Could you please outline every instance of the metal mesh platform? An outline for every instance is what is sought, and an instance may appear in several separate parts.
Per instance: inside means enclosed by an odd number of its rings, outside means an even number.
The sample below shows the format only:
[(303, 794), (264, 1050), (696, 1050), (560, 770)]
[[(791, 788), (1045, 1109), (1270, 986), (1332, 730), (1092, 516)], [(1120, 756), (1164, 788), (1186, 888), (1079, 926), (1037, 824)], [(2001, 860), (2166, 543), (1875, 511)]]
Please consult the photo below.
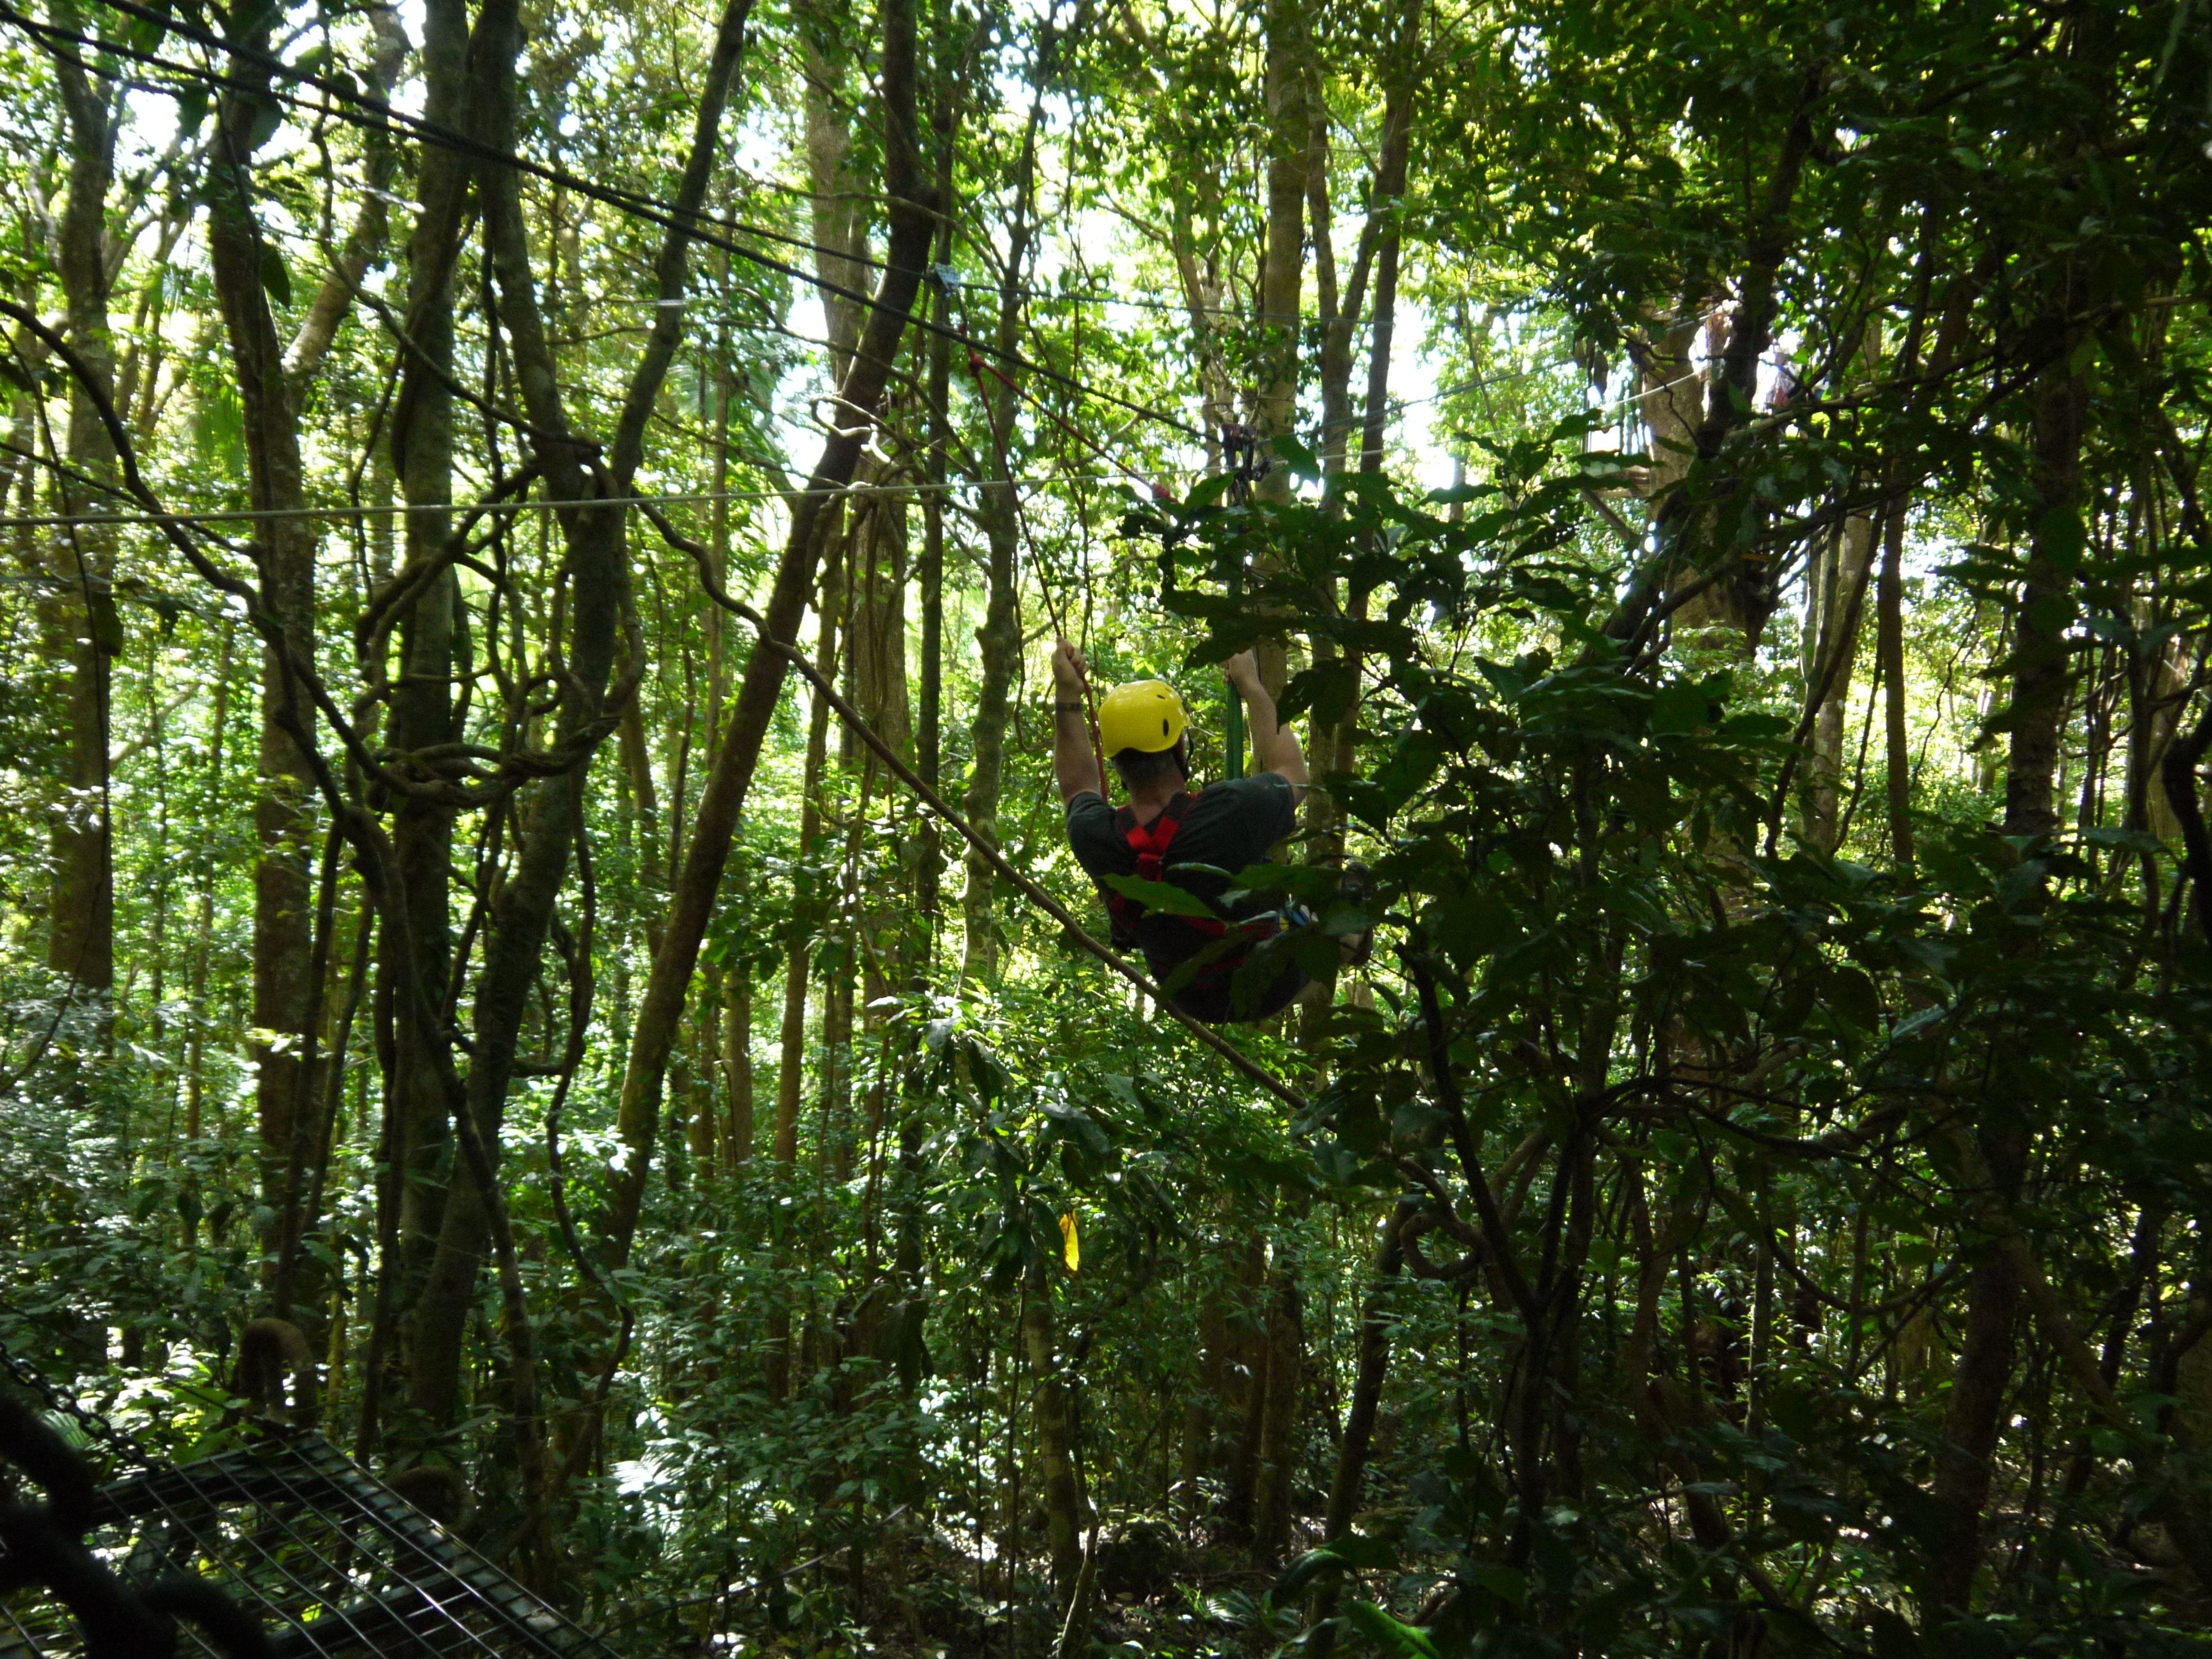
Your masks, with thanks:
[[(616, 1659), (613, 1650), (551, 1607), (362, 1470), (319, 1434), (272, 1434), (255, 1446), (184, 1466), (154, 1466), (101, 1488), (88, 1544), (125, 1580), (138, 1586), (175, 1573), (203, 1577), (263, 1620), (276, 1656), (379, 1656), (380, 1659), (429, 1659), (430, 1656), (560, 1656), (562, 1659)], [(0, 1659), (80, 1655), (85, 1650), (73, 1619), (49, 1598), (25, 1590), (0, 1601)], [(216, 1653), (187, 1626), (179, 1654)]]

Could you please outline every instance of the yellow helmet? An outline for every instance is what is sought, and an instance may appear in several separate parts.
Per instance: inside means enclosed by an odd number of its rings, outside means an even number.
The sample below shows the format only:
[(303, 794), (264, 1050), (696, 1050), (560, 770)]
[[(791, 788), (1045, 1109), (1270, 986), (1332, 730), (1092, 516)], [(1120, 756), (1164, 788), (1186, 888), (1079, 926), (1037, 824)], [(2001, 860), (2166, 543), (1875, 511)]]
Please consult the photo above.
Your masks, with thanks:
[(1186, 730), (1187, 717), (1182, 703), (1174, 689), (1157, 678), (1117, 685), (1105, 696), (1097, 710), (1102, 749), (1110, 757), (1128, 749), (1153, 754), (1172, 749)]

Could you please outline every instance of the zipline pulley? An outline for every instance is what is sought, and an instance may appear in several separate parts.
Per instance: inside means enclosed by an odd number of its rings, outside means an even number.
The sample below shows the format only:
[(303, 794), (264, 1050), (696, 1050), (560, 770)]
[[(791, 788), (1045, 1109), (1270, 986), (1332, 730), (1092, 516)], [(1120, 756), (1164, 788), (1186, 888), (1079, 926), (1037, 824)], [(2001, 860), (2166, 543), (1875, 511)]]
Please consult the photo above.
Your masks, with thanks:
[(1225, 422), (1221, 428), (1222, 455), (1230, 481), (1230, 495), (1234, 505), (1249, 505), (1253, 486), (1267, 474), (1272, 465), (1269, 458), (1263, 453), (1258, 434), (1251, 427), (1237, 422)]

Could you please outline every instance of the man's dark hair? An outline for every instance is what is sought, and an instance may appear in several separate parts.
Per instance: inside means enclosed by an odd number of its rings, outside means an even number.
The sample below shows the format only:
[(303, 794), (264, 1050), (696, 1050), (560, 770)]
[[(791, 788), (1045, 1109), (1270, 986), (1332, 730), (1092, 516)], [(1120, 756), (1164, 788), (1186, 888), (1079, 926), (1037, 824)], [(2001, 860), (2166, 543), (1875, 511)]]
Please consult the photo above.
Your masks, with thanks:
[(1126, 748), (1109, 757), (1126, 788), (1135, 789), (1172, 774), (1188, 778), (1187, 750), (1181, 739), (1166, 750), (1151, 751)]

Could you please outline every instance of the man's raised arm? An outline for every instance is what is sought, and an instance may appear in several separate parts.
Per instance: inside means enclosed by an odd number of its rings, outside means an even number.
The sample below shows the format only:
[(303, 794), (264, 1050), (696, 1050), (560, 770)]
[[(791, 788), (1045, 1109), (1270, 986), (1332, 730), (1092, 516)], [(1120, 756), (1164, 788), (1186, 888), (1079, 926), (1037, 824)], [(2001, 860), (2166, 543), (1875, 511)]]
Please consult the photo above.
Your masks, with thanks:
[(1062, 804), (1087, 791), (1103, 796), (1103, 787), (1091, 738), (1085, 695), (1087, 665), (1079, 647), (1064, 640), (1057, 641), (1051, 662), (1054, 690), (1054, 775)]
[(1228, 659), (1223, 665), (1224, 676), (1244, 702), (1254, 760), (1257, 769), (1280, 773), (1295, 787), (1305, 787), (1310, 776), (1300, 744), (1295, 733), (1279, 725), (1274, 702), (1260, 679), (1253, 653), (1248, 651)]

